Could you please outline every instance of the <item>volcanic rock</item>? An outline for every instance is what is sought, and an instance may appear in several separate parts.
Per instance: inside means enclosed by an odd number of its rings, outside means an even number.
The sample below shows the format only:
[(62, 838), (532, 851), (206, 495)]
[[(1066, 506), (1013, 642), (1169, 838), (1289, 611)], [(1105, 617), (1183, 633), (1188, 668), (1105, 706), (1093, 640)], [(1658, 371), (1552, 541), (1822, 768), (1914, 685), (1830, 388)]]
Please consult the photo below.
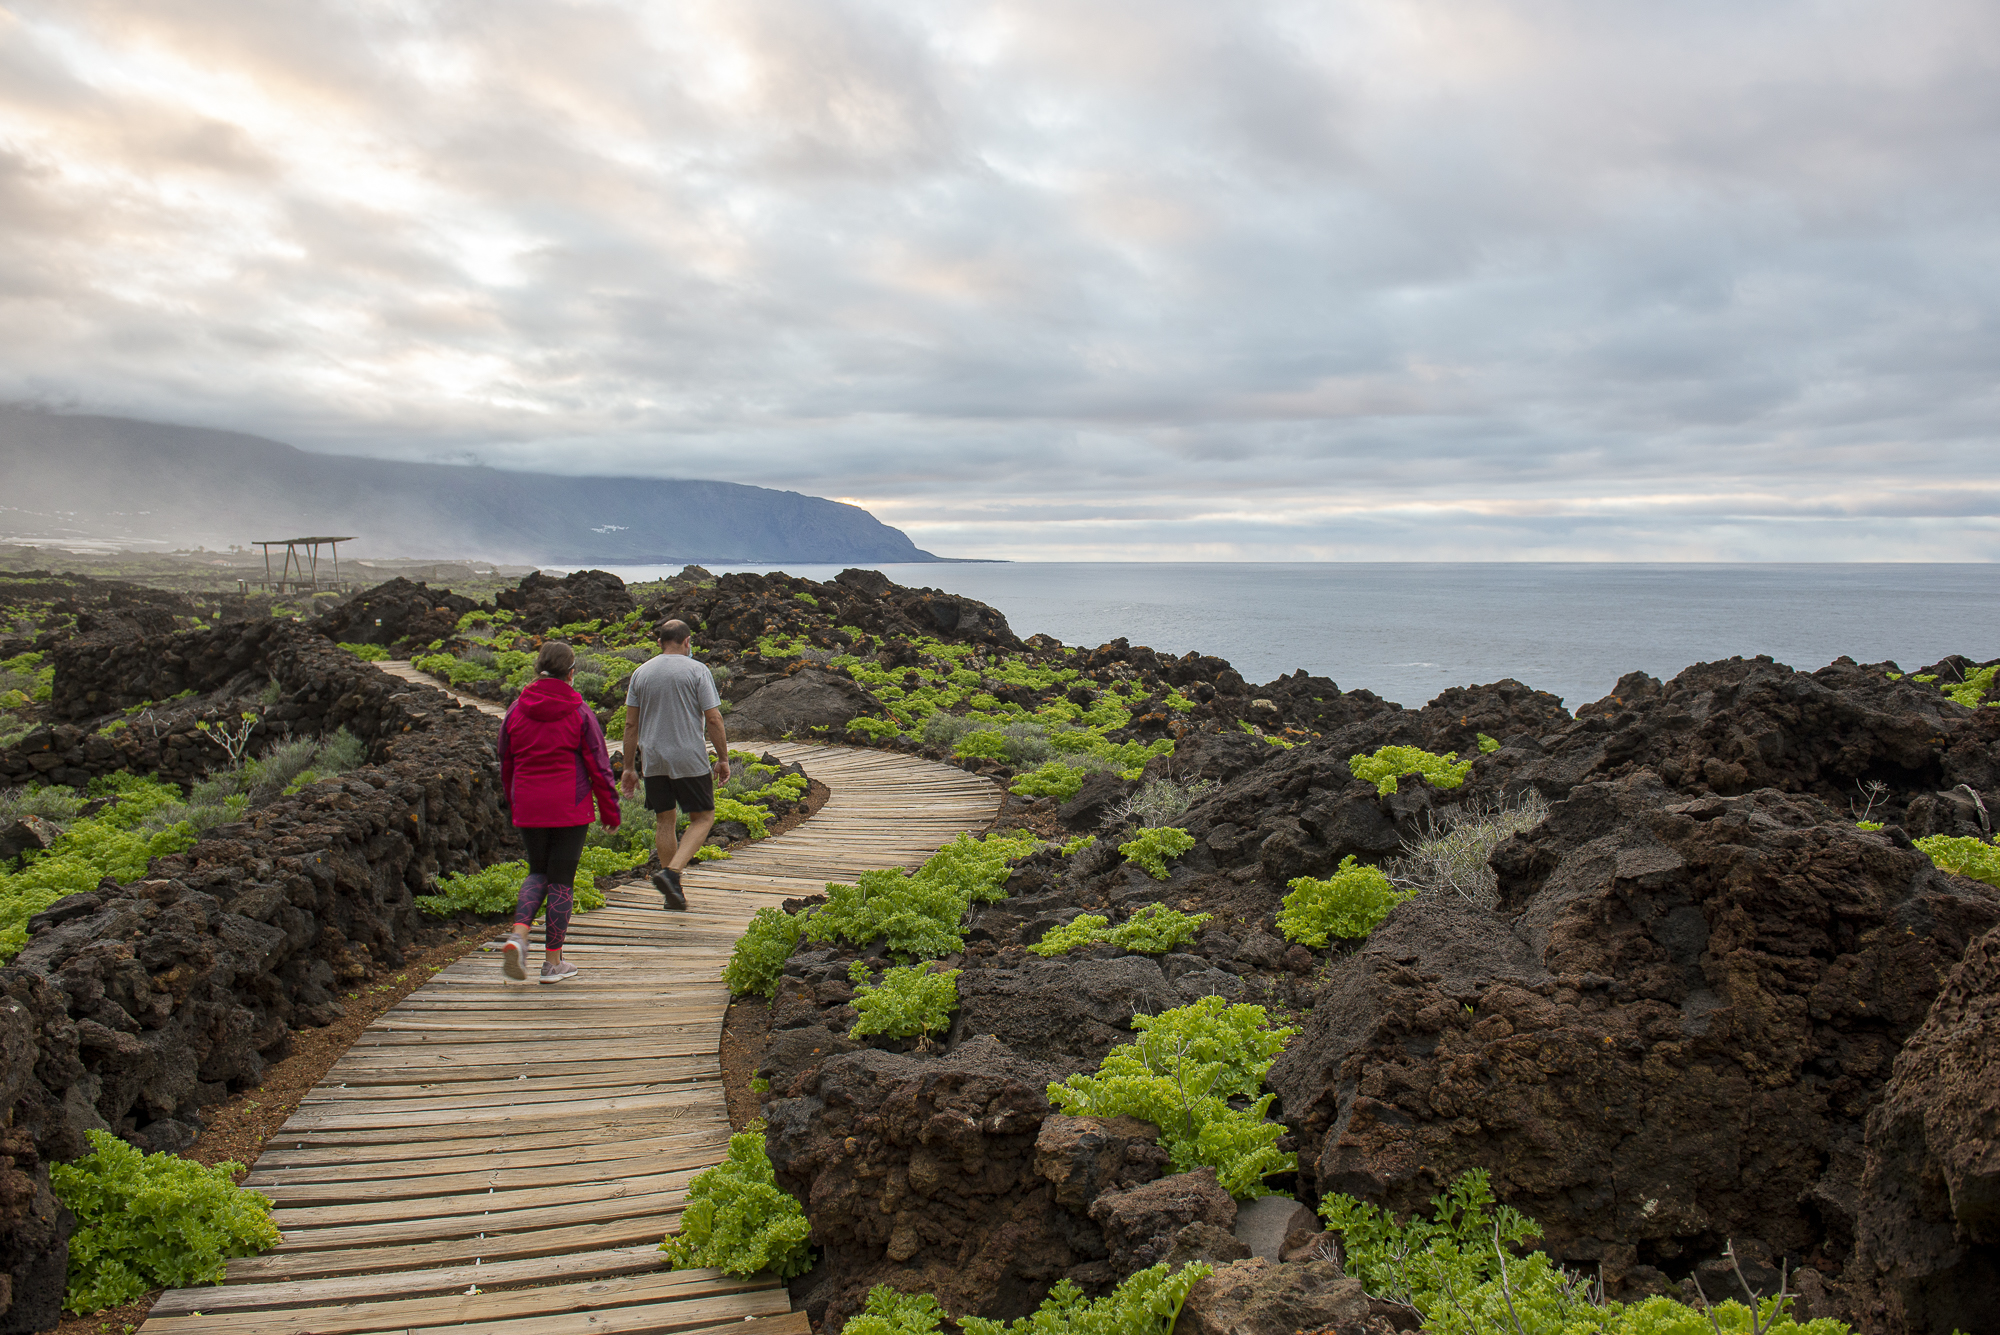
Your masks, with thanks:
[(1031, 1053), (1058, 1070), (1054, 1078), (1094, 1070), (1113, 1046), (1132, 1041), (1130, 1022), (1134, 1014), (1154, 1014), (1186, 1003), (1153, 960), (1140, 955), (1108, 959), (1068, 958), (1027, 960), (1009, 967), (964, 970), (959, 977), (960, 1009), (953, 1028), (954, 1042), (990, 1034), (1015, 1052)]
[(1190, 1335), (1294, 1335), (1301, 1331), (1320, 1332), (1324, 1335), (1366, 1335), (1370, 1330), (1370, 1303), (1360, 1281), (1346, 1277), (1337, 1263), (1323, 1260), (1283, 1266), (1258, 1256), (1221, 1266), (1195, 1286), (1182, 1309), (1175, 1331)]
[(748, 695), (733, 707), (726, 724), (731, 738), (773, 740), (825, 730), (840, 735), (852, 718), (880, 716), (881, 704), (876, 698), (846, 675), (809, 668), (775, 680)]
[(499, 609), (515, 612), (514, 625), (530, 634), (544, 634), (560, 626), (595, 620), (608, 621), (622, 619), (638, 607), (619, 577), (603, 570), (580, 570), (559, 579), (538, 571), (523, 578), (515, 589), (500, 592), (494, 602)]
[[(1088, 1208), (1089, 1217), (1103, 1228), (1111, 1270), (1118, 1280), (1163, 1261), (1189, 1225), (1204, 1225), (1227, 1234), (1235, 1222), (1237, 1207), (1230, 1194), (1219, 1186), (1214, 1168), (1204, 1167), (1123, 1190), (1105, 1191)], [(1187, 1240), (1190, 1251), (1215, 1244), (1199, 1233)]]
[(1994, 1299), (2000, 1296), (2000, 928), (1976, 940), (1952, 972), (1921, 1026), (1902, 1047), (1880, 1105), (1869, 1115), (1860, 1195), (1858, 1285), (1880, 1290), (1892, 1315), (1911, 1331), (1976, 1329), (1991, 1320)]
[(1500, 912), (1446, 899), (1396, 909), (1359, 952), (1338, 965), (1302, 1034), (1270, 1073), (1288, 1121), (1302, 1131), (1301, 1168), (1324, 1191), (1346, 1191), (1406, 1212), (1467, 1167), (1487, 1167), (1499, 1196), (1540, 1221), (1550, 1253), (1572, 1263), (1602, 1263), (1613, 1287), (1640, 1266), (1668, 1272), (1719, 1252), (1728, 1237), (1792, 1254), (1843, 1255), (1852, 1232), (1860, 1126), (1880, 1096), (1898, 1046), (1921, 1023), (1942, 978), (1973, 937), (2000, 920), (2000, 892), (1937, 872), (1923, 855), (1885, 835), (1859, 831), (1814, 800), (1765, 791), (1738, 798), (1679, 799), (1644, 770), (1620, 782), (1581, 786), (1537, 829), (1502, 846)]

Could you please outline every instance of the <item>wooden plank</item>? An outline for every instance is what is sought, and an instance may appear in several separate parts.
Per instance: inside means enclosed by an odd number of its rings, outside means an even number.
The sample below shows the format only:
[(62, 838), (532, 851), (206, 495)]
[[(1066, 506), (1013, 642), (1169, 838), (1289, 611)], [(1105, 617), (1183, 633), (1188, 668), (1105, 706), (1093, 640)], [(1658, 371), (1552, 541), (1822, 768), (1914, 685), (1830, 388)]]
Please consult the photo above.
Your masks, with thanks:
[(231, 1285), (167, 1291), (152, 1306), (154, 1317), (295, 1307), (322, 1307), (367, 1299), (449, 1293), (477, 1285), (497, 1288), (514, 1284), (547, 1284), (564, 1280), (588, 1280), (658, 1271), (665, 1263), (655, 1243), (638, 1246), (481, 1265), (298, 1281)]
[(678, 1299), (705, 1298), (755, 1291), (758, 1287), (713, 1270), (698, 1269), (552, 1286), (524, 1291), (494, 1292), (481, 1285), (466, 1285), (487, 1290), (370, 1303), (356, 1302), (291, 1312), (268, 1311), (256, 1316), (237, 1315), (219, 1321), (215, 1313), (166, 1324), (162, 1328), (177, 1335), (204, 1335), (224, 1331), (239, 1335), (289, 1335), (308, 1330), (314, 1335), (349, 1335), (358, 1332), (519, 1317), (531, 1310), (549, 1315)]

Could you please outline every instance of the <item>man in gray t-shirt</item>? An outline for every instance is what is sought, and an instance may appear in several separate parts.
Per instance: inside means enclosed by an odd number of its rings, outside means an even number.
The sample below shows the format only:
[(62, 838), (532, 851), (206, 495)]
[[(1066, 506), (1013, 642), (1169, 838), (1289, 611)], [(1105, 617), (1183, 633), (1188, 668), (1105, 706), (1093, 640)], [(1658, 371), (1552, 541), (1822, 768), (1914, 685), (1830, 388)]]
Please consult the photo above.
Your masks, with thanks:
[[(731, 773), (719, 695), (710, 668), (691, 657), (691, 629), (681, 620), (667, 620), (658, 626), (661, 653), (636, 669), (629, 678), (624, 735), (625, 759), (620, 789), (629, 797), (644, 776), (647, 809), (655, 813), (659, 869), (651, 876), (668, 909), (686, 909), (680, 875), (710, 833), (715, 821), (714, 784), (728, 782)], [(688, 816), (688, 829), (677, 838), (676, 808)], [(708, 745), (712, 743), (717, 759), (710, 765)]]

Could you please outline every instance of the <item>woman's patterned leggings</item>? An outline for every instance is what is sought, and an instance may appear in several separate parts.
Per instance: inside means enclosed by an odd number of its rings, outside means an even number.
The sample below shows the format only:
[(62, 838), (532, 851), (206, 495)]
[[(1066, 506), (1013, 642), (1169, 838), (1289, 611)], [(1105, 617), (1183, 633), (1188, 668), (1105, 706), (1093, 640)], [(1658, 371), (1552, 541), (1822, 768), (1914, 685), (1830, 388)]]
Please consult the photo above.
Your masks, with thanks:
[(545, 950), (560, 950), (573, 909), (573, 883), (588, 826), (547, 828), (524, 827), (518, 830), (528, 853), (530, 872), (519, 892), (514, 922), (523, 932), (546, 903)]

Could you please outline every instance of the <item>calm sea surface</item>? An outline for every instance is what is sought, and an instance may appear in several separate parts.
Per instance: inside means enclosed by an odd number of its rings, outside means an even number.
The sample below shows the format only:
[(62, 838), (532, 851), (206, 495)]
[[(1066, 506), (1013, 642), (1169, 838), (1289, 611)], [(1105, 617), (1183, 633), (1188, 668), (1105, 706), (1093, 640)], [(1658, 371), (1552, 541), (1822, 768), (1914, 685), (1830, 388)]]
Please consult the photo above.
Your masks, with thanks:
[[(1019, 635), (1045, 632), (1067, 643), (1092, 647), (1119, 636), (1176, 655), (1193, 650), (1225, 657), (1253, 684), (1299, 668), (1415, 707), (1447, 687), (1515, 678), (1562, 697), (1570, 708), (1605, 696), (1621, 674), (1639, 668), (1664, 680), (1694, 662), (1764, 653), (1799, 669), (1817, 669), (1843, 653), (1865, 663), (1893, 658), (1907, 670), (1957, 651), (1984, 660), (2000, 652), (2000, 565), (1336, 564), (1009, 563), (884, 565), (878, 568), (899, 584), (936, 587), (999, 607)], [(613, 568), (628, 581), (656, 579), (678, 572), (679, 566)], [(830, 580), (840, 566), (790, 566), (788, 574)]]

